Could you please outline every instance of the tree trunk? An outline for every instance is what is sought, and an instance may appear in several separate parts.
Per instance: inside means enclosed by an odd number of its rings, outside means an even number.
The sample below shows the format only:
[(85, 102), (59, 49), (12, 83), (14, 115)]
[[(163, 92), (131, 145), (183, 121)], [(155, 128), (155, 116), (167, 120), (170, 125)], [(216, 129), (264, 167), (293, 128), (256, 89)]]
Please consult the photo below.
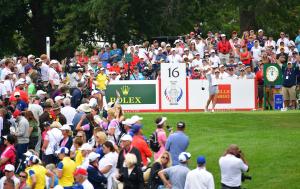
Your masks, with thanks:
[(257, 29), (256, 22), (255, 11), (255, 7), (250, 5), (249, 6), (247, 5), (240, 4), (239, 8), (240, 26), (240, 30), (241, 32), (246, 31), (248, 31), (252, 29)]

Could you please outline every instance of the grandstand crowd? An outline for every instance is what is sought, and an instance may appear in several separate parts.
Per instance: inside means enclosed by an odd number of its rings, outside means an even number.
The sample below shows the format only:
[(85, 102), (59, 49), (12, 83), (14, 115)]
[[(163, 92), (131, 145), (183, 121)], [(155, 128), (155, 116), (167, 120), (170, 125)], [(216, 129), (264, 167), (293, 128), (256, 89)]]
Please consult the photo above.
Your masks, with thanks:
[[(87, 189), (96, 188), (159, 188), (215, 188), (213, 177), (205, 168), (206, 158), (200, 155), (197, 159), (197, 164), (204, 179), (197, 184), (197, 173), (189, 170), (187, 163), (191, 156), (186, 150), (189, 144), (189, 139), (184, 132), (186, 127), (184, 122), (178, 120), (176, 131), (167, 131), (166, 126), (167, 118), (159, 117), (153, 121), (153, 134), (147, 139), (142, 133), (143, 119), (138, 116), (127, 117), (118, 101), (111, 103), (105, 101), (105, 90), (110, 81), (121, 80), (152, 80), (160, 78), (160, 67), (161, 63), (185, 64), (187, 77), (191, 79), (206, 79), (208, 69), (213, 75), (218, 72), (220, 79), (257, 79), (259, 92), (258, 101), (262, 104), (263, 89), (263, 65), (267, 63), (278, 64), (282, 67), (283, 79), (282, 88), (286, 108), (296, 109), (296, 87), (299, 81), (300, 52), (300, 33), (294, 41), (282, 31), (275, 42), (272, 36), (267, 37), (262, 29), (245, 31), (240, 37), (235, 30), (229, 35), (209, 32), (204, 35), (196, 25), (195, 30), (171, 43), (155, 40), (151, 43), (146, 41), (141, 44), (135, 44), (131, 41), (118, 48), (116, 43), (104, 45), (99, 51), (95, 49), (90, 57), (83, 51), (76, 51), (74, 57), (60, 61), (50, 58), (45, 54), (3, 58), (0, 63), (0, 96), (1, 100), (0, 117), (1, 154), (0, 165), (0, 188), (39, 188), (83, 188)], [(246, 171), (248, 167), (246, 161), (242, 158), (233, 159), (239, 152), (238, 147), (232, 144), (220, 160), (223, 188), (241, 187), (241, 180), (230, 180), (231, 172), (224, 165), (227, 160), (239, 161), (241, 166), (238, 170)], [(153, 157), (153, 163), (149, 162)], [(241, 176), (239, 172), (236, 176)]]

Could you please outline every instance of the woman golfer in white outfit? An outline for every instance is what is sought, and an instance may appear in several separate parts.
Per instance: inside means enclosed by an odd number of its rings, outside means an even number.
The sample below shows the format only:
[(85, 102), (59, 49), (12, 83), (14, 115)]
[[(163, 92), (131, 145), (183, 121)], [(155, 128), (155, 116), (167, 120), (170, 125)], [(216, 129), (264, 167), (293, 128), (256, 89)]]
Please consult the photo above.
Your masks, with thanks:
[(216, 105), (218, 90), (218, 86), (220, 78), (220, 72), (218, 68), (213, 71), (210, 67), (208, 71), (206, 74), (207, 79), (209, 83), (209, 97), (207, 101), (206, 108), (205, 106), (205, 111), (206, 113), (208, 111), (208, 107), (211, 102), (212, 102), (212, 112), (214, 112), (215, 105)]

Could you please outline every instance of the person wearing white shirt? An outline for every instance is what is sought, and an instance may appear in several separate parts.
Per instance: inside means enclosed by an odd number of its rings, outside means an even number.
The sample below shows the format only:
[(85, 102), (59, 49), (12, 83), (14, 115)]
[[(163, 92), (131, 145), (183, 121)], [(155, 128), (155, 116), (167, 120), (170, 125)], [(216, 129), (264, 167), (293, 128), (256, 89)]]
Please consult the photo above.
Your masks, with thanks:
[(241, 183), (242, 172), (245, 172), (249, 170), (248, 164), (245, 159), (244, 156), (238, 146), (234, 144), (231, 144), (224, 154), (219, 160), (219, 164), (221, 172), (221, 181), (222, 189), (229, 189), (235, 187), (240, 189)]
[(224, 79), (228, 77), (228, 73), (226, 72), (225, 71), (225, 67), (222, 63), (219, 67), (220, 73), (220, 79)]
[(196, 39), (195, 46), (197, 51), (199, 52), (200, 56), (200, 58), (203, 58), (204, 56), (204, 50), (206, 45), (204, 41), (200, 38), (201, 39), (197, 38)]
[(176, 54), (176, 50), (177, 49), (173, 48), (171, 50), (171, 56), (170, 54), (167, 58), (169, 63), (176, 64), (178, 64), (182, 62), (182, 59), (180, 55), (178, 54)]
[(277, 41), (276, 46), (279, 47), (281, 42), (284, 42), (284, 46), (288, 47), (289, 45), (289, 39), (287, 38), (286, 37), (284, 32), (281, 32), (280, 35), (280, 37)]
[(20, 185), (20, 180), (16, 177), (14, 173), (15, 169), (14, 165), (10, 164), (6, 164), (8, 165), (5, 165), (4, 172), (5, 172), (5, 176), (3, 176), (0, 180), (0, 189), (5, 189), (4, 184), (7, 179), (11, 179), (14, 183), (15, 188), (18, 189)]
[(52, 89), (56, 89), (60, 83), (60, 79), (59, 75), (56, 70), (56, 69), (58, 66), (59, 62), (56, 60), (51, 60), (49, 66), (50, 64), (50, 68), (48, 73), (49, 75), (49, 82), (52, 88)]
[(197, 163), (198, 167), (195, 169), (189, 172), (187, 175), (184, 189), (213, 189), (215, 188), (213, 176), (210, 172), (207, 171), (205, 166), (206, 164), (206, 160), (204, 156), (199, 156), (197, 159)]
[(209, 62), (210, 61), (212, 66), (214, 67), (218, 67), (219, 66), (221, 62), (220, 63), (220, 58), (216, 55), (215, 50), (211, 50), (210, 53), (211, 53), (209, 58)]
[(66, 117), (67, 123), (68, 125), (72, 125), (72, 122), (75, 116), (75, 115), (77, 112), (75, 108), (71, 107), (71, 103), (70, 98), (64, 98), (63, 102), (64, 106), (65, 107), (61, 108), (61, 113)]
[(7, 97), (10, 97), (11, 94), (14, 90), (14, 83), (12, 79), (13, 77), (13, 72), (9, 72), (5, 78), (4, 82), (3, 83), (5, 87), (7, 93)]
[(195, 58), (194, 57), (192, 53), (189, 52), (191, 51), (187, 48), (185, 48), (184, 51), (183, 57), (184, 55), (187, 56), (188, 60), (191, 61)]
[(272, 35), (271, 37), (270, 35), (269, 40), (266, 41), (264, 46), (265, 48), (268, 47), (273, 47), (274, 50), (276, 46), (276, 42), (274, 41)]
[(217, 101), (218, 87), (219, 82), (220, 78), (220, 72), (218, 68), (213, 71), (207, 70), (206, 77), (209, 83), (209, 97), (206, 104), (205, 111), (206, 112), (208, 112), (208, 107), (211, 102), (212, 104), (212, 112), (214, 112), (214, 109)]
[(4, 63), (5, 65), (5, 66), (1, 71), (1, 78), (0, 80), (3, 81), (4, 81), (6, 76), (11, 72), (11, 69), (10, 69), (13, 65), (13, 60), (11, 59), (6, 59)]
[(253, 59), (253, 67), (256, 67), (258, 62), (261, 60), (261, 55), (262, 47), (259, 46), (259, 41), (257, 40), (255, 40), (254, 45), (251, 49), (251, 51)]
[(202, 61), (200, 57), (200, 53), (196, 53), (195, 59), (191, 62), (190, 67), (193, 68), (198, 67), (199, 69), (203, 69), (203, 65)]

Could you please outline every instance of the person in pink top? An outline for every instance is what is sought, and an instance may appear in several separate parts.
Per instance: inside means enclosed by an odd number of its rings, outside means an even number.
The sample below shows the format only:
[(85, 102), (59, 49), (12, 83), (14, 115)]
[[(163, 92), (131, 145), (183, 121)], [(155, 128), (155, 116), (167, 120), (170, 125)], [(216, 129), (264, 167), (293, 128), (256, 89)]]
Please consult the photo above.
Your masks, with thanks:
[(165, 146), (167, 139), (166, 133), (164, 129), (164, 126), (165, 128), (167, 118), (165, 117), (158, 117), (155, 122), (157, 127), (156, 131), (157, 133), (157, 139), (160, 144), (161, 147), (160, 148), (158, 152), (154, 153), (154, 160), (157, 160), (162, 154), (165, 150)]

